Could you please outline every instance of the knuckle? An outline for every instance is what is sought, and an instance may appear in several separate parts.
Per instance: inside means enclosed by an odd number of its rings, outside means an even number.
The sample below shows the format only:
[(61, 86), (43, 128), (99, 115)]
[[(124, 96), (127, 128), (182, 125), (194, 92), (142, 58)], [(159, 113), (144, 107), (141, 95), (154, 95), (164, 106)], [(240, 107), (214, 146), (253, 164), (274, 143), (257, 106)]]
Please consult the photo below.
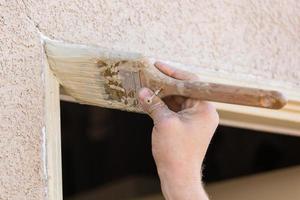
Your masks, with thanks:
[(201, 115), (205, 116), (206, 119), (210, 121), (210, 122), (214, 124), (218, 124), (219, 122), (219, 115), (214, 105), (208, 102), (201, 102), (201, 104), (199, 106), (200, 111)]
[(150, 115), (151, 114), (155, 112), (159, 111), (165, 108), (167, 106), (161, 101), (157, 101), (148, 107), (150, 108), (148, 110)]
[(179, 118), (177, 116), (173, 115), (168, 115), (170, 116), (166, 116), (162, 121), (162, 123), (169, 125), (175, 124), (179, 122)]
[(204, 101), (202, 102), (199, 104), (198, 103), (198, 108), (202, 113), (206, 113), (207, 114), (212, 113), (216, 110), (214, 106), (214, 105), (211, 104), (211, 103)]
[(216, 125), (220, 124), (219, 123), (219, 119), (220, 121), (219, 116), (219, 115), (217, 111), (215, 109), (214, 111), (211, 115), (212, 122)]

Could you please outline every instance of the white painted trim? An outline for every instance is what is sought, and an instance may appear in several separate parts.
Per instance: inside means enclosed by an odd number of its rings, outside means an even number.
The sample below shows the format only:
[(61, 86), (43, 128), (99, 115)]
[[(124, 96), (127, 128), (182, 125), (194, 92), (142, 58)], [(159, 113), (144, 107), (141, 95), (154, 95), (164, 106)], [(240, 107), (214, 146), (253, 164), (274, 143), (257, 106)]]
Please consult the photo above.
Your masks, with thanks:
[(61, 146), (60, 113), (60, 107), (59, 88), (59, 84), (47, 65), (45, 68), (45, 116), (46, 120), (45, 127), (45, 131), (46, 141), (45, 139), (46, 147), (45, 149), (46, 153), (46, 161), (47, 195), (47, 200), (62, 200), (62, 176), (61, 153)]

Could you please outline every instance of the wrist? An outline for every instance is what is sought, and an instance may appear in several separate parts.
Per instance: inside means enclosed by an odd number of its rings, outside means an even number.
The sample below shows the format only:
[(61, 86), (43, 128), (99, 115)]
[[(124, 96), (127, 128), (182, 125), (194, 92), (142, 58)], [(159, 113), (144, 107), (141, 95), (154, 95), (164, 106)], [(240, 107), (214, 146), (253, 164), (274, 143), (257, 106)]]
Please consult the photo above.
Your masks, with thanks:
[(201, 184), (202, 182), (202, 178), (201, 171), (199, 168), (194, 170), (192, 169), (188, 169), (184, 170), (179, 168), (180, 169), (175, 169), (165, 168), (167, 169), (162, 168), (158, 168), (158, 173), (161, 180), (167, 183), (176, 185), (181, 186), (179, 185), (184, 185), (192, 183), (195, 184)]
[(175, 163), (166, 163), (162, 164), (162, 163), (157, 164), (157, 170), (160, 178), (165, 180), (169, 182), (172, 182), (180, 184), (181, 183), (185, 184), (185, 182), (190, 183), (194, 182), (195, 183), (199, 182), (200, 184), (202, 179), (202, 174), (201, 169), (202, 163), (195, 162), (191, 163), (181, 162), (177, 162)]
[(180, 200), (184, 199), (189, 200), (204, 200), (208, 199), (205, 191), (203, 187), (202, 182), (200, 179), (196, 179), (192, 180), (191, 179), (187, 180), (183, 179), (181, 181), (175, 180), (169, 180), (162, 178), (161, 181), (161, 186), (164, 197), (165, 196), (166, 200)]
[(207, 199), (207, 196), (204, 190), (202, 185), (201, 172), (199, 168), (194, 170), (180, 170), (182, 169), (174, 170), (169, 170), (167, 171), (160, 168), (159, 170), (158, 168), (158, 173), (160, 178), (162, 191), (164, 195), (167, 200), (187, 199), (191, 199), (195, 200), (200, 199)]

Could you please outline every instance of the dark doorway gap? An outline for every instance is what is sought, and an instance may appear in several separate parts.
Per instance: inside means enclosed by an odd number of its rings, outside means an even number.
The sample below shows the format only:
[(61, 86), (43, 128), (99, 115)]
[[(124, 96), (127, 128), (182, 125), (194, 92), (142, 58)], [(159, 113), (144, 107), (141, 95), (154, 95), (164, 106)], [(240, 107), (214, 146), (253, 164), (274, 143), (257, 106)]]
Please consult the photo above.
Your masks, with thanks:
[[(129, 176), (149, 176), (158, 179), (154, 162), (151, 152), (151, 136), (152, 122), (149, 117), (145, 115), (71, 103), (61, 102), (62, 151), (63, 177), (63, 187), (64, 197), (68, 197)], [(223, 126), (219, 126), (209, 148), (205, 161), (204, 169), (203, 173), (205, 182), (212, 182), (231, 178), (300, 164), (299, 150), (300, 142), (300, 138), (285, 135), (264, 133), (257, 131)]]

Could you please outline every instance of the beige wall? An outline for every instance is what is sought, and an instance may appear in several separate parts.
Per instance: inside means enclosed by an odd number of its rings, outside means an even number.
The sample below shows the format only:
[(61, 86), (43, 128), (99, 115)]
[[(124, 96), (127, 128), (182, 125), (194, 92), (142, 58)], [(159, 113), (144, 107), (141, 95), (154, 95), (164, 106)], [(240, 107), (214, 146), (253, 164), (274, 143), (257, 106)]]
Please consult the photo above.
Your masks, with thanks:
[(126, 51), (136, 51), (160, 57), (169, 60), (198, 65), (218, 70), (222, 69), (232, 72), (237, 72), (270, 79), (277, 79), (299, 85), (300, 75), (300, 2), (296, 0), (216, 0), (212, 1), (200, 0), (173, 1), (163, 0), (131, 0), (127, 1), (95, 0), (36, 1), (24, 0), (27, 5), (27, 12), (43, 33), (58, 39), (94, 44)]
[(44, 165), (42, 149), (43, 139), (42, 131), (43, 123), (43, 82), (41, 74), (41, 47), (39, 37), (35, 27), (32, 22), (27, 16), (23, 5), (14, 1), (8, 1), (4, 2), (0, 0), (0, 200), (15, 199), (15, 200), (30, 199), (44, 199), (45, 193), (45, 179), (43, 165)]
[(234, 73), (237, 77), (241, 75), (247, 75), (258, 79), (275, 80), (299, 89), (300, 83), (300, 2), (296, 0), (255, 0), (251, 1), (229, 0), (216, 1), (196, 0), (180, 1), (158, 0), (132, 0), (122, 1), (100, 0), (54, 0), (50, 1), (32, 0), (0, 0), (0, 199), (46, 199), (46, 188), (47, 178), (44, 172), (44, 153), (43, 146), (44, 136), (42, 130), (44, 126), (44, 117), (43, 70), (39, 32), (56, 39), (93, 44), (125, 51), (135, 51), (169, 60), (206, 67), (216, 71), (221, 70)]

